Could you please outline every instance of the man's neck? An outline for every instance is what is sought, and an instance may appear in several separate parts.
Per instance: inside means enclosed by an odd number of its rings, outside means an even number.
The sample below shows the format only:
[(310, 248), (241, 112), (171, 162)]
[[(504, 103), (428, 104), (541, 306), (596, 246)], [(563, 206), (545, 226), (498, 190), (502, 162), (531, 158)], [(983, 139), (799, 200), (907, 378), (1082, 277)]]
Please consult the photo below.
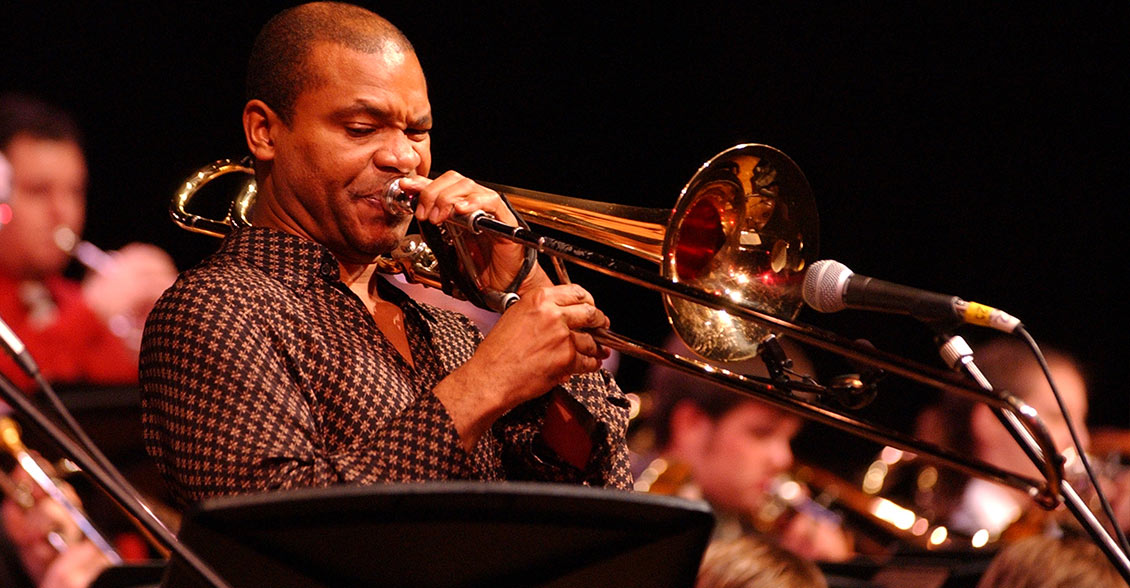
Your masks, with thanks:
[(346, 264), (339, 262), (342, 282), (363, 301), (371, 312), (374, 303), (381, 300), (374, 280), (376, 272), (376, 264), (360, 265)]
[[(371, 260), (367, 263), (343, 262), (341, 252), (334, 251), (332, 247), (303, 229), (302, 224), (296, 221), (289, 215), (282, 211), (274, 198), (269, 197), (270, 191), (261, 186), (259, 196), (259, 201), (253, 210), (251, 222), (253, 226), (271, 228), (318, 243), (328, 247), (338, 261), (341, 280), (362, 298), (367, 300), (367, 296), (363, 295), (375, 268)], [(355, 284), (360, 284), (361, 290), (354, 288)]]
[(383, 300), (379, 295), (376, 278), (376, 264), (357, 266), (346, 265), (339, 262), (343, 282), (362, 300), (377, 326), (409, 365), (415, 365), (405, 329), (403, 311), (394, 303)]
[[(358, 292), (359, 297), (363, 293), (368, 294), (369, 288), (369, 284), (373, 277), (376, 268), (376, 264), (347, 264), (339, 261), (340, 275), (343, 282), (352, 289)], [(375, 287), (373, 293), (375, 296)]]

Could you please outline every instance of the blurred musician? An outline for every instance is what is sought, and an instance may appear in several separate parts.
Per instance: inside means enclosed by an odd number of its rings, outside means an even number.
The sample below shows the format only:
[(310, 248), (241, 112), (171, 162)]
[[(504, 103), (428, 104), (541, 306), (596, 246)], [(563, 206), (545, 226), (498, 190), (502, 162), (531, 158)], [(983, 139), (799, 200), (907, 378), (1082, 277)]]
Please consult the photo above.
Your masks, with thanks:
[(450, 170), (429, 181), (431, 110), (423, 73), (412, 45), (392, 23), (358, 6), (316, 2), (285, 10), (266, 23), (252, 49), (243, 122), (260, 189), (251, 228), (234, 230), (215, 255), (183, 275), (161, 299), (148, 321), (141, 353), (142, 398), (148, 449), (177, 495), (188, 504), (210, 496), (349, 483), (521, 479), (631, 487), (624, 444), (628, 401), (600, 366), (607, 353), (583, 329), (609, 325), (589, 294), (577, 285), (554, 286), (539, 266), (517, 281), (525, 249), (505, 240), (481, 238), (469, 244), (487, 262), (483, 280), (500, 291), (516, 280), (521, 299), (502, 314), (485, 339), (465, 316), (416, 302), (376, 274), (373, 262), (398, 244), (412, 218), (386, 209), (382, 196), (392, 180), (419, 199), (415, 219), (439, 225), (454, 215), (482, 210), (508, 222), (516, 220), (497, 194)]
[[(175, 269), (168, 255), (151, 245), (132, 244), (104, 258), (99, 271), (90, 271), (81, 284), (63, 276), (84, 223), (87, 171), (78, 127), (67, 113), (31, 97), (11, 94), (0, 96), (0, 150), (11, 165), (12, 187), (9, 201), (0, 218), (0, 315), (26, 346), (48, 381), (63, 383), (124, 384), (137, 382), (137, 345), (140, 332), (131, 327), (139, 325), (157, 297), (175, 279)], [(25, 389), (32, 389), (33, 383), (6, 354), (0, 354), (0, 371)]]
[(1098, 588), (1125, 588), (1127, 584), (1097, 545), (1089, 537), (1068, 535), (1062, 537), (1036, 536), (1027, 537), (1004, 547), (994, 558), (991, 564), (979, 581), (976, 588), (1072, 588), (1077, 587)]
[[(0, 476), (6, 476), (4, 483), (6, 491), (0, 510), (0, 584), (6, 588), (76, 588), (88, 586), (110, 563), (94, 544), (85, 538), (74, 520), (68, 516), (64, 508), (36, 485), (26, 471), (17, 466)], [(67, 493), (73, 504), (79, 504), (78, 498), (69, 485), (58, 481), (58, 486)], [(46, 469), (50, 469), (50, 464), (43, 463)]]
[(828, 588), (828, 582), (819, 568), (813, 563), (770, 542), (747, 535), (735, 539), (719, 540), (712, 543), (704, 554), (694, 588)]
[[(717, 519), (715, 538), (728, 539), (749, 533), (768, 534), (782, 546), (806, 558), (824, 561), (842, 561), (852, 556), (852, 543), (831, 513), (797, 511), (767, 530), (757, 519), (769, 500), (772, 487), (794, 462), (790, 443), (802, 426), (801, 418), (710, 382), (665, 367), (654, 367), (649, 373), (647, 387), (654, 399), (651, 419), (654, 431), (654, 452), (637, 456), (637, 489), (705, 500), (711, 504)], [(788, 345), (787, 350), (797, 372), (808, 375), (814, 374), (811, 366), (797, 345)], [(763, 376), (766, 370), (760, 361), (755, 360), (730, 369)], [(667, 349), (684, 356), (690, 353), (682, 343), (672, 337)]]
[[(918, 476), (914, 502), (919, 514), (948, 525), (950, 530), (975, 539), (975, 546), (1017, 535), (1043, 532), (1046, 526), (1068, 521), (1070, 517), (1049, 517), (1022, 492), (979, 479), (968, 479), (939, 467), (926, 477)], [(1038, 478), (1039, 472), (988, 407), (963, 400), (948, 398), (937, 406), (923, 411), (917, 423), (918, 435), (926, 440), (967, 453), (994, 466)], [(1043, 373), (1027, 346), (1020, 340), (1001, 338), (974, 347), (977, 364), (995, 388), (1010, 391), (1036, 410), (1046, 425), (1059, 451), (1067, 456), (1068, 480), (1082, 492), (1086, 491), (1070, 475), (1079, 465), (1067, 425)], [(1060, 350), (1045, 348), (1044, 352), (1052, 374), (1078, 434), (1085, 447), (1090, 443), (1085, 423), (1088, 409), (1086, 381), (1076, 361)]]
[(11, 213), (10, 205), (7, 204), (11, 193), (11, 181), (12, 171), (10, 165), (2, 151), (0, 151), (0, 227), (6, 222)]
[[(0, 586), (7, 588), (79, 588), (89, 585), (110, 563), (92, 542), (85, 539), (74, 520), (67, 516), (64, 509), (33, 483), (29, 473), (13, 464), (12, 468), (0, 473), (0, 486), (4, 491), (0, 500)], [(8, 202), (12, 189), (12, 168), (0, 149), (0, 226), (8, 220), (12, 210)], [(69, 494), (73, 503), (78, 504), (78, 498), (68, 484), (60, 483), (60, 488)], [(0, 99), (0, 113), (9, 103), (7, 99)], [(0, 147), (6, 147), (6, 142), (0, 142)], [(51, 466), (44, 462), (45, 470)]]

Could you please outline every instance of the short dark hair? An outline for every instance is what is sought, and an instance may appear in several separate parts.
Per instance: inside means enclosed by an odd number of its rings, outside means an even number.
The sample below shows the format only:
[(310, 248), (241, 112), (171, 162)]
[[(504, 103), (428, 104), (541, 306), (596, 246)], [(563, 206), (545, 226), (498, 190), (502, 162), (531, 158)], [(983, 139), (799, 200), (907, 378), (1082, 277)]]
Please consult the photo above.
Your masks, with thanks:
[(359, 52), (376, 53), (391, 49), (414, 52), (412, 45), (401, 31), (384, 18), (362, 7), (336, 2), (315, 2), (294, 7), (278, 13), (265, 24), (256, 38), (249, 59), (246, 86), (247, 100), (259, 99), (268, 104), (289, 126), (298, 96), (304, 91), (320, 83), (316, 72), (307, 59), (315, 42), (333, 42)]
[(38, 139), (61, 141), (73, 141), (81, 146), (82, 138), (78, 125), (66, 111), (32, 96), (14, 93), (0, 94), (0, 150), (6, 151), (12, 141), (19, 135), (26, 135)]

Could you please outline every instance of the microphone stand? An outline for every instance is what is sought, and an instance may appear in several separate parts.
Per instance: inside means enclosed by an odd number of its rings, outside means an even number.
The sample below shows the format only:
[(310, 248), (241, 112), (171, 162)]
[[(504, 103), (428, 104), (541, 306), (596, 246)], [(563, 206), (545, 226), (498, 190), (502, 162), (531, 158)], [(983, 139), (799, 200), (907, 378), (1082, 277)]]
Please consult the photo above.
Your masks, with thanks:
[(19, 413), (27, 417), (71, 459), (98, 484), (147, 531), (173, 553), (181, 558), (205, 581), (216, 588), (231, 588), (229, 584), (195, 553), (181, 543), (171, 531), (155, 517), (150, 509), (136, 498), (136, 493), (118, 484), (108, 470), (113, 464), (106, 463), (105, 468), (26, 398), (6, 376), (0, 375), (0, 399), (5, 401)]
[[(945, 362), (953, 369), (965, 375), (986, 391), (997, 395), (1015, 407), (1015, 412), (1006, 411), (994, 406), (989, 406), (998, 419), (1037, 467), (1045, 472), (1052, 471), (1058, 473), (1053, 481), (1049, 476), (1046, 482), (1058, 490), (1058, 494), (1072, 514), (1104, 553), (1126, 582), (1130, 584), (1130, 559), (1120, 546), (1098, 520), (1071, 485), (1063, 476), (1063, 457), (1057, 453), (1045, 455), (1033, 434), (1048, 436), (1047, 431), (1035, 410), (1007, 391), (996, 391), (974, 362), (973, 351), (961, 336), (941, 334), (939, 352)], [(1035, 430), (1021, 422), (1016, 414), (1028, 415)], [(1049, 510), (1057, 505), (1037, 500), (1040, 505)]]

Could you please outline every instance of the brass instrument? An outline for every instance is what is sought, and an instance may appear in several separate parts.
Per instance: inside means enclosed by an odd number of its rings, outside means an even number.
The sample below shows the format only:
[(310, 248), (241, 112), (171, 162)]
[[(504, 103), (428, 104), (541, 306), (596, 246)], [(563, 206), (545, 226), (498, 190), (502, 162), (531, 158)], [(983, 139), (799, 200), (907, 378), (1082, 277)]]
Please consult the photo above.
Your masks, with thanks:
[[(1056, 506), (1064, 496), (1063, 472), (1051, 439), (1035, 411), (1010, 394), (989, 391), (955, 373), (923, 365), (794, 321), (801, 307), (804, 272), (817, 258), (817, 215), (809, 184), (797, 166), (782, 152), (765, 145), (741, 144), (721, 152), (702, 165), (684, 188), (671, 211), (595, 202), (492, 184), (523, 220), (608, 246), (659, 264), (659, 273), (519, 227), (508, 226), (486, 215), (464, 220), (456, 233), (484, 232), (520, 243), (550, 256), (562, 280), (567, 280), (560, 262), (567, 261), (662, 293), (671, 325), (691, 349), (712, 360), (731, 361), (755, 356), (768, 337), (779, 334), (908, 379), (987, 404), (1005, 414), (1022, 429), (1022, 444), (1043, 472), (1043, 481), (1019, 475), (860, 419), (832, 406), (835, 389), (780, 376), (767, 378), (737, 373), (700, 360), (671, 353), (602, 329), (593, 333), (598, 342), (622, 353), (703, 378), (776, 407), (898, 449), (921, 455), (964, 473), (1023, 490), (1046, 509)], [(218, 174), (251, 169), (227, 160), (203, 168), (176, 193), (171, 206), (172, 218), (185, 229), (215, 235), (227, 234), (233, 227), (245, 225), (254, 196), (253, 180), (249, 180), (224, 220), (205, 219), (186, 211), (198, 189)], [(412, 243), (379, 263), (381, 271), (405, 273), (411, 282), (415, 275), (434, 275), (436, 268), (418, 239), (407, 238)], [(404, 195), (392, 184), (386, 194), (387, 207), (404, 206)]]
[[(112, 565), (120, 565), (123, 561), (117, 552), (88, 519), (80, 506), (70, 499), (66, 493), (23, 444), (18, 425), (9, 417), (0, 417), (0, 447), (15, 459), (17, 467), (21, 468), (44, 493), (60, 505), (68, 517), (82, 534), (93, 543)], [(0, 489), (22, 509), (27, 510), (34, 507), (35, 501), (31, 490), (15, 482), (6, 474), (0, 476)], [(56, 530), (46, 530), (48, 542), (59, 552), (66, 551), (68, 541)]]
[[(801, 290), (804, 269), (816, 258), (818, 225), (815, 207), (807, 181), (797, 166), (780, 151), (764, 145), (738, 145), (706, 161), (684, 189), (674, 211), (597, 202), (492, 184), (483, 184), (502, 193), (520, 217), (532, 223), (563, 231), (660, 263), (663, 280), (718, 293), (737, 303), (762, 305), (777, 318), (792, 320), (802, 307)], [(671, 324), (688, 345), (708, 358), (731, 362), (756, 356), (759, 342), (772, 332), (758, 323), (687, 301), (675, 293), (664, 296)], [(220, 237), (235, 227), (251, 225), (247, 216), (257, 193), (250, 179), (233, 201), (225, 219), (213, 220), (187, 211), (196, 191), (217, 177), (234, 172), (252, 173), (248, 164), (222, 160), (201, 168), (179, 188), (169, 208), (172, 219), (184, 229)], [(409, 281), (435, 286), (439, 284), (433, 242), (424, 244), (411, 235), (386, 259), (377, 260), (383, 273), (403, 273)], [(397, 199), (404, 197), (393, 184), (386, 196), (390, 209), (411, 207)], [(576, 263), (600, 270), (590, 253), (574, 249)], [(543, 237), (525, 234), (535, 249)], [(501, 227), (509, 238), (519, 238), (512, 227)]]

